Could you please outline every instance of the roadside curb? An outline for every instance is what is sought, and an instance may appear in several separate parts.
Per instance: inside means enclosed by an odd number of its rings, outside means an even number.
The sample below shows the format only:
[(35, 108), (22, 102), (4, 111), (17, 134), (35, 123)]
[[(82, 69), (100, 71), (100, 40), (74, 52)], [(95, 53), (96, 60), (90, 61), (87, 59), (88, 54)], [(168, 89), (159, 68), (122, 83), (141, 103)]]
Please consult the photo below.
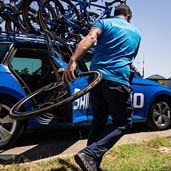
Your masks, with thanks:
[(150, 140), (151, 139), (159, 136), (162, 137), (169, 137), (167, 138), (171, 137), (171, 129), (163, 131), (145, 132), (144, 132), (129, 134), (124, 135), (115, 145), (120, 145), (130, 143), (137, 143)]
[[(49, 160), (56, 158), (64, 158), (70, 156), (72, 156), (78, 152), (83, 148), (86, 147), (87, 141), (87, 139), (80, 139), (75, 142), (63, 151), (62, 152), (57, 154), (57, 155), (52, 156), (36, 160), (22, 163), (20, 163), (24, 158), (23, 153), (25, 152), (23, 151), (28, 151), (32, 149), (34, 149), (34, 145), (33, 145), (21, 147), (20, 148), (19, 150), (16, 146), (16, 148), (2, 152), (0, 156), (0, 162), (4, 164), (7, 164), (14, 163), (15, 160), (17, 164), (18, 162), (22, 165), (23, 164), (36, 163)], [(147, 132), (142, 132), (125, 134), (115, 145), (115, 146), (120, 145), (134, 143), (138, 143), (146, 141), (148, 141), (153, 138), (158, 137), (164, 137), (171, 138), (171, 129), (163, 131)]]
[[(133, 133), (124, 135), (115, 145), (115, 146), (120, 145), (132, 143), (137, 143), (145, 141), (149, 141), (151, 139), (159, 136), (160, 137), (164, 137), (171, 138), (171, 129), (163, 131), (147, 132)], [(54, 158), (61, 157), (71, 156), (75, 154), (80, 151), (80, 150), (86, 146), (87, 140), (85, 139), (83, 140), (79, 140), (75, 143), (60, 154), (57, 155), (52, 157), (47, 158), (34, 161), (32, 162), (37, 162), (49, 160)]]

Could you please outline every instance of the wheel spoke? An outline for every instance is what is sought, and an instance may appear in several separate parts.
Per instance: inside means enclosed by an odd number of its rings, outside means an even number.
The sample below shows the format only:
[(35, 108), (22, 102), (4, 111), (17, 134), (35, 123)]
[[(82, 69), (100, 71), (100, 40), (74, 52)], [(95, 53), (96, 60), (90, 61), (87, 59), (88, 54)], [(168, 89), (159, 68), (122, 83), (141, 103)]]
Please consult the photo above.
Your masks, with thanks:
[(160, 114), (162, 112), (163, 104), (164, 103), (159, 103), (158, 102), (157, 107)]
[(11, 135), (12, 136), (11, 132), (10, 132), (6, 129), (1, 126), (0, 127), (0, 143), (2, 140), (5, 141), (9, 139), (10, 139)]
[[(66, 87), (66, 84), (61, 81), (62, 82), (57, 82), (57, 84), (53, 83), (39, 89), (22, 99), (13, 106), (10, 110), (9, 115), (14, 119), (25, 119), (36, 115), (40, 115), (47, 112), (54, 110), (61, 105), (63, 105), (72, 101), (80, 97), (88, 92), (93, 88), (100, 82), (102, 77), (100, 73), (98, 72), (92, 71), (88, 71), (90, 72), (86, 72), (78, 74), (78, 78), (72, 82), (69, 89), (68, 84)], [(31, 104), (34, 106), (32, 106), (34, 110), (32, 111), (26, 111), (20, 110), (24, 105), (33, 100), (33, 99), (40, 100), (35, 103)], [(78, 91), (74, 92), (75, 88), (76, 90), (78, 87)], [(83, 87), (79, 87), (80, 84)], [(70, 89), (70, 95), (69, 92), (68, 92)], [(41, 97), (43, 98), (41, 100), (40, 96)], [(48, 96), (47, 94), (48, 91)]]
[(165, 106), (163, 110), (162, 109), (162, 113), (166, 115), (170, 115), (170, 110), (169, 106)]
[(160, 112), (158, 110), (154, 110), (153, 115), (155, 119), (157, 117), (160, 116)]
[(7, 123), (11, 123), (16, 122), (16, 121), (9, 117), (11, 116), (7, 115), (3, 118), (0, 118), (0, 123), (4, 123), (3, 124)]
[(163, 115), (162, 118), (164, 122), (165, 123), (171, 122), (170, 121), (170, 117), (169, 117), (165, 115)]
[(159, 116), (156, 120), (156, 122), (158, 125), (162, 125), (162, 116)]

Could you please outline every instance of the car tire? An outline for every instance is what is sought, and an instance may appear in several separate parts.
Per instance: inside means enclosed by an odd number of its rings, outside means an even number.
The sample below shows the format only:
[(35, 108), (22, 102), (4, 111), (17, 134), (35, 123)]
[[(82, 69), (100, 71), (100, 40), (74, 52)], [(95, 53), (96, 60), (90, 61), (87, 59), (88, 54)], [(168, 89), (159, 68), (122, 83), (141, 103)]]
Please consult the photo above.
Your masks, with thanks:
[(0, 93), (0, 149), (5, 149), (10, 147), (14, 145), (14, 144), (21, 136), (25, 131), (27, 126), (27, 120), (19, 121), (15, 120), (11, 118), (10, 119), (9, 113), (10, 109), (16, 102), (16, 100), (15, 99), (11, 97), (6, 95), (1, 95)]
[(147, 120), (147, 124), (150, 129), (154, 131), (157, 131), (169, 129), (171, 122), (171, 106), (168, 100), (164, 98), (162, 99), (158, 99), (153, 102), (151, 106), (149, 111), (149, 115)]

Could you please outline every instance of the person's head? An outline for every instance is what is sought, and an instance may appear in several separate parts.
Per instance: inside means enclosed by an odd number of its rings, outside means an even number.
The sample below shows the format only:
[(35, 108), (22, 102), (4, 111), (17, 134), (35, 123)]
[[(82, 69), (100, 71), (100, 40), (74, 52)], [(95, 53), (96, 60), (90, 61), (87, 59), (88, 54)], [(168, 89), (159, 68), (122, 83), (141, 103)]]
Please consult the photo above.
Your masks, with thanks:
[(114, 16), (123, 16), (129, 23), (132, 16), (132, 13), (130, 7), (128, 5), (124, 4), (121, 4), (115, 7)]

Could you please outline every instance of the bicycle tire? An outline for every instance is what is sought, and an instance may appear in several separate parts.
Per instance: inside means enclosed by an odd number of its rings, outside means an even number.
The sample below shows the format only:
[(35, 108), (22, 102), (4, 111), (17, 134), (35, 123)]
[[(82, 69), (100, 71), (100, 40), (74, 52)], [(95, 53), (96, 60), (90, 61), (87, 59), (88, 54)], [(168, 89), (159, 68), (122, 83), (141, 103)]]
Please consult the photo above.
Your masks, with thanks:
[(38, 16), (41, 28), (44, 30), (53, 31), (53, 32), (57, 32), (61, 29), (59, 29), (57, 23), (56, 25), (57, 21), (57, 16), (59, 15), (63, 15), (65, 12), (64, 8), (60, 2), (61, 1), (55, 0), (47, 0), (43, 1), (39, 9)]
[[(67, 0), (60, 0), (61, 4), (65, 7), (68, 7), (65, 10), (64, 18), (66, 18), (67, 20), (64, 19), (65, 27), (65, 29), (66, 27), (65, 32), (63, 28), (61, 34), (60, 32), (60, 37), (62, 37), (67, 41), (72, 41), (74, 40), (78, 42), (79, 40), (80, 42), (80, 35), (78, 34), (80, 29), (81, 29), (82, 22), (81, 15), (79, 11), (76, 6), (71, 2), (73, 1)], [(76, 24), (77, 26), (76, 28), (72, 23)], [(77, 28), (78, 27), (79, 25), (79, 28)]]
[(99, 16), (100, 15), (94, 12), (90, 11), (89, 12), (89, 13), (86, 19), (82, 25), (83, 28), (84, 26), (84, 29), (81, 29), (77, 30), (76, 34), (78, 34), (79, 35), (78, 40), (81, 41), (88, 33), (92, 25), (97, 19)]
[(37, 34), (41, 34), (42, 33), (42, 29), (41, 29), (38, 17), (38, 11), (42, 2), (42, 0), (26, 0), (22, 3), (24, 4), (23, 7), (22, 13), (24, 21), (26, 24), (26, 25), (29, 29), (29, 33)]
[(88, 21), (91, 26), (97, 19), (97, 17), (98, 19), (100, 15), (99, 14), (92, 11), (89, 11), (89, 21)]
[[(71, 1), (65, 0), (59, 0), (61, 1), (55, 0), (45, 0), (44, 2), (43, 0), (41, 7), (40, 5), (39, 14), (39, 19), (41, 27), (45, 30), (45, 29), (51, 31), (55, 32), (56, 35), (61, 37), (65, 39), (66, 37), (65, 35), (70, 32), (69, 29), (70, 26), (61, 18), (65, 15), (66, 15), (66, 10), (67, 12), (68, 8), (71, 9), (72, 9), (66, 18), (68, 19), (71, 15), (74, 15), (74, 19), (76, 20), (80, 20), (80, 16), (78, 11), (77, 9)], [(56, 11), (55, 9), (54, 12), (55, 12), (56, 16), (49, 19), (44, 18), (44, 16), (48, 16), (44, 14), (44, 12), (49, 4), (50, 6), (52, 2), (53, 3), (54, 3), (58, 10)], [(62, 6), (62, 8), (59, 7)], [(67, 7), (67, 10), (66, 8)]]
[[(9, 116), (14, 119), (20, 120), (25, 119), (36, 116), (38, 116), (44, 113), (49, 112), (56, 109), (58, 107), (67, 103), (69, 103), (82, 96), (91, 90), (101, 81), (102, 77), (102, 76), (99, 72), (95, 71), (87, 71), (89, 72), (85, 72), (78, 74), (77, 78), (74, 80), (77, 84), (80, 81), (77, 79), (92, 79), (90, 83), (82, 89), (70, 95), (68, 95), (68, 88), (70, 87), (61, 81), (58, 81), (47, 85), (33, 92), (19, 101), (10, 109)], [(37, 104), (35, 102), (36, 100), (36, 96), (39, 95), (38, 97), (39, 101), (40, 95), (43, 92), (46, 97), (47, 93), (46, 95), (47, 91), (50, 96), (50, 91), (52, 91), (51, 95), (44, 104), (41, 102)], [(24, 105), (30, 105), (31, 103), (34, 110), (28, 111), (24, 111)], [(60, 96), (55, 97), (54, 91), (56, 94), (55, 90)], [(63, 90), (64, 94), (59, 93), (60, 90)], [(63, 86), (59, 90), (55, 89), (60, 87), (59, 86)], [(93, 76), (93, 79), (90, 77)], [(33, 106), (34, 104), (35, 103), (35, 106)], [(67, 95), (66, 93), (67, 90)], [(38, 106), (39, 108), (36, 107)]]
[[(30, 31), (30, 33), (37, 34), (43, 34), (44, 29), (41, 25), (39, 19), (39, 10), (43, 0), (27, 0), (23, 3), (25, 3), (25, 7), (23, 9), (23, 17), (26, 24)], [(51, 12), (52, 18), (55, 18), (56, 15), (52, 7), (49, 4), (48, 9)], [(58, 2), (56, 3), (58, 3), (59, 11), (65, 12), (64, 11), (62, 5)]]
[(6, 18), (5, 21), (5, 31), (10, 32), (17, 32), (26, 33), (27, 31), (27, 29), (22, 17), (22, 15), (20, 15), (16, 14), (16, 10), (18, 14), (19, 12), (17, 11), (17, 7), (15, 7), (11, 5), (3, 5), (1, 8), (1, 14), (2, 14), (4, 9), (5, 13), (2, 15), (6, 15), (5, 18)]
[(28, 29), (27, 27), (20, 23), (20, 25), (18, 21), (12, 22), (14, 21), (6, 21), (5, 24), (5, 31), (9, 32), (13, 32), (27, 34), (29, 30)]

